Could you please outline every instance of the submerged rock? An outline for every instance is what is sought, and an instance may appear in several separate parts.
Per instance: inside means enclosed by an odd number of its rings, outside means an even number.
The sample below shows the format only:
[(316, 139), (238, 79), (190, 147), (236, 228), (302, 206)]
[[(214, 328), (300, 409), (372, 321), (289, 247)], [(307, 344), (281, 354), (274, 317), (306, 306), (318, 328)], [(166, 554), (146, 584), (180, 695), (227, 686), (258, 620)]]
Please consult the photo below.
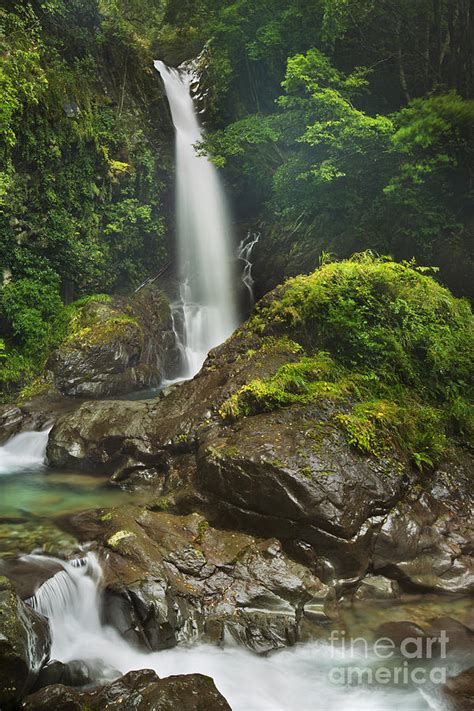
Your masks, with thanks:
[(49, 359), (48, 367), (52, 372), (55, 387), (64, 395), (88, 397), (103, 397), (158, 386), (162, 380), (165, 369), (172, 372), (174, 362), (177, 356), (169, 306), (164, 294), (153, 288), (146, 288), (129, 301), (119, 297), (109, 301), (92, 301), (82, 307), (73, 333), (66, 341)]
[(0, 577), (0, 704), (2, 708), (8, 704), (21, 699), (31, 690), (37, 678), (41, 668), (49, 656), (51, 641), (47, 620), (20, 600), (13, 590), (7, 578)]
[(151, 670), (132, 671), (104, 688), (88, 692), (78, 692), (59, 684), (47, 687), (28, 697), (21, 707), (27, 711), (90, 711), (114, 711), (118, 708), (122, 711), (174, 711), (181, 709), (188, 711), (230, 711), (230, 707), (222, 695), (218, 692), (212, 678), (198, 674), (173, 676), (161, 679)]

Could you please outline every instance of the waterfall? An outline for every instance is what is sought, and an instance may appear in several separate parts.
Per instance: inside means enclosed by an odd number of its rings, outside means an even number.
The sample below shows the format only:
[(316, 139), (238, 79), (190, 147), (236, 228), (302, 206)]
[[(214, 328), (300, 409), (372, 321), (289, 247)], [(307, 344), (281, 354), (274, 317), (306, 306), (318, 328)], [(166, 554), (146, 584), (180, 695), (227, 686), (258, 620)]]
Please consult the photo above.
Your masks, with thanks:
[(196, 153), (196, 145), (202, 141), (203, 130), (199, 123), (191, 94), (191, 84), (196, 80), (191, 70), (181, 71), (167, 67), (162, 61), (155, 61), (154, 65), (163, 80), (175, 129), (176, 159), (177, 260), (180, 283), (179, 301), (172, 305), (184, 363), (182, 377), (191, 378), (200, 370), (209, 350), (226, 340), (238, 325), (233, 262), (232, 234), (225, 197), (216, 169), (206, 156)]
[[(100, 605), (100, 584), (102, 577), (102, 572), (95, 554), (89, 553), (86, 557), (67, 562), (56, 559), (49, 559), (63, 568), (41, 585), (35, 595), (26, 601), (35, 609), (49, 619), (52, 638), (51, 657), (65, 662), (80, 658), (86, 658), (92, 655), (97, 638), (101, 636)], [(87, 640), (92, 640), (91, 654), (78, 657), (76, 653), (83, 655)], [(39, 556), (25, 556), (26, 561), (29, 557), (35, 558)]]
[(253, 307), (255, 303), (254, 286), (254, 280), (252, 274), (252, 266), (251, 258), (253, 249), (260, 239), (260, 233), (254, 233), (248, 232), (247, 236), (239, 244), (237, 255), (237, 259), (243, 262), (242, 281), (248, 292), (250, 301), (250, 306)]
[(0, 475), (13, 473), (25, 470), (32, 470), (41, 468), (44, 465), (48, 438), (50, 428), (39, 432), (33, 431), (20, 433), (10, 438), (7, 443), (0, 447)]

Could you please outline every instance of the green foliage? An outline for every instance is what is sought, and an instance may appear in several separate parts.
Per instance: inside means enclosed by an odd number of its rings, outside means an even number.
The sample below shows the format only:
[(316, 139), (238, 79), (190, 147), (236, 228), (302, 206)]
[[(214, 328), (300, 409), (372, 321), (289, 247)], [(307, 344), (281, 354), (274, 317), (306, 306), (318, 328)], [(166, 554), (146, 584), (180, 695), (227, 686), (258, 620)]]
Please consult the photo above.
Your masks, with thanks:
[(41, 46), (37, 19), (30, 6), (26, 4), (25, 8), (20, 8), (17, 14), (0, 10), (0, 55), (2, 59), (0, 66), (0, 140), (10, 147), (15, 146), (17, 125), (25, 108), (30, 108), (38, 104), (47, 87), (47, 79), (40, 62), (41, 56)]
[(0, 309), (12, 335), (21, 348), (25, 356), (41, 358), (54, 343), (55, 336), (53, 325), (54, 320), (58, 317), (63, 307), (59, 292), (57, 283), (42, 282), (32, 279), (23, 278), (9, 283), (3, 287), (1, 294)]
[(399, 264), (363, 254), (351, 260), (326, 264), (309, 276), (299, 276), (287, 282), (274, 299), (262, 301), (248, 327), (266, 337), (288, 332), (304, 349), (305, 353), (298, 361), (283, 365), (271, 378), (251, 381), (226, 401), (220, 411), (222, 418), (233, 418), (297, 404), (338, 401), (351, 409), (336, 416), (337, 424), (346, 432), (349, 442), (363, 452), (378, 455), (393, 447), (404, 450), (419, 468), (435, 465), (448, 446), (448, 436), (473, 434), (472, 404), (474, 339), (472, 314), (467, 302), (457, 299), (413, 264)]
[[(0, 36), (0, 51), (4, 59), (1, 70), (2, 106), (0, 110), (0, 153), (4, 167), (0, 177), (0, 263), (11, 270), (15, 279), (23, 277), (24, 264), (44, 264), (58, 275), (69, 293), (81, 294), (100, 289), (124, 289), (137, 284), (161, 265), (166, 255), (161, 197), (165, 186), (152, 136), (130, 87), (138, 78), (133, 75), (127, 83), (130, 66), (147, 64), (142, 43), (128, 24), (128, 32), (110, 23), (110, 14), (100, 15), (96, 0), (56, 1), (0, 13), (4, 29)], [(105, 77), (101, 46), (113, 53), (111, 72), (120, 72), (120, 85), (110, 84), (110, 77)], [(118, 12), (116, 4), (103, 10)]]
[[(130, 17), (150, 17), (151, 4), (132, 0), (44, 0), (32, 3), (7, 3), (8, 9), (0, 10), (0, 237), (0, 277), (5, 269), (6, 282), (0, 290), (0, 320), (3, 343), (0, 360), (0, 384), (8, 393), (39, 374), (51, 350), (67, 336), (81, 307), (78, 303), (65, 308), (62, 300), (98, 291), (130, 290), (159, 268), (167, 256), (162, 198), (167, 185), (154, 129), (150, 125), (146, 107), (142, 105), (143, 84), (149, 83), (159, 97), (159, 83), (147, 75), (149, 39), (143, 26), (142, 35)], [(157, 23), (163, 15), (164, 3), (155, 2)]]

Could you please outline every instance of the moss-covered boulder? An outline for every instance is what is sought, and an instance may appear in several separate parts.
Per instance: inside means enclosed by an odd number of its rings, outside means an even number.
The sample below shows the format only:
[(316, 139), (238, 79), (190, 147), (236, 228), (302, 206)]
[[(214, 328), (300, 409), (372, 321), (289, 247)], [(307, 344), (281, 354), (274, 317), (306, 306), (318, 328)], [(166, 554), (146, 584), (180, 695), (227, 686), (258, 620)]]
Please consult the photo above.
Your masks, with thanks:
[(6, 578), (0, 576), (0, 708), (6, 708), (9, 704), (19, 700), (25, 696), (34, 684), (42, 666), (48, 660), (51, 643), (48, 621), (19, 599)]
[(159, 385), (166, 371), (173, 372), (173, 361), (176, 357), (175, 344), (168, 301), (161, 291), (147, 287), (132, 299), (103, 297), (96, 300), (87, 300), (83, 306), (76, 307), (70, 321), (69, 334), (60, 348), (56, 350), (50, 358), (47, 367), (52, 371), (54, 384), (62, 394), (76, 396), (101, 397), (149, 388)]
[(289, 551), (309, 562), (326, 581), (358, 581), (367, 571), (388, 576), (410, 589), (467, 592), (474, 588), (474, 577), (468, 554), (472, 547), (472, 533), (465, 525), (473, 501), (472, 456), (468, 446), (472, 425), (472, 379), (473, 317), (467, 302), (456, 299), (430, 276), (412, 266), (363, 256), (354, 260), (325, 265), (309, 276), (296, 277), (267, 295), (257, 306), (254, 316), (220, 347), (211, 352), (200, 374), (163, 398), (147, 402), (85, 404), (72, 415), (60, 419), (51, 433), (48, 454), (53, 465), (100, 470), (135, 486), (140, 478), (155, 494), (180, 510), (190, 505), (182, 490), (195, 489), (194, 506), (201, 507), (212, 522), (282, 539)]

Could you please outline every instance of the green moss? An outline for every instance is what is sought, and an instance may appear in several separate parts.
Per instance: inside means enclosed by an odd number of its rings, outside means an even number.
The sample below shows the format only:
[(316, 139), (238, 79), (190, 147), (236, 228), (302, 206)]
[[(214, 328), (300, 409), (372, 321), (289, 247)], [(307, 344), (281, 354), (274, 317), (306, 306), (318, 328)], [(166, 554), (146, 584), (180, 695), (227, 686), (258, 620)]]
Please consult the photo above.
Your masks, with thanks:
[(29, 399), (40, 395), (47, 392), (52, 385), (52, 379), (41, 376), (41, 377), (35, 379), (27, 385), (23, 387), (19, 394), (18, 399), (20, 401)]
[(201, 520), (198, 526), (198, 533), (195, 539), (195, 543), (201, 544), (206, 533), (209, 528), (210, 524), (207, 520)]
[(165, 511), (169, 509), (173, 502), (173, 496), (163, 496), (156, 499), (153, 503), (153, 508), (158, 510)]
[(115, 533), (107, 539), (107, 545), (113, 548), (117, 548), (118, 544), (122, 541), (129, 538), (135, 537), (135, 534), (133, 532), (125, 530), (120, 530)]
[(434, 466), (446, 451), (451, 437), (470, 437), (474, 431), (472, 397), (474, 341), (472, 312), (467, 302), (455, 298), (444, 288), (412, 264), (400, 264), (360, 254), (353, 259), (324, 265), (311, 275), (293, 278), (261, 303), (249, 325), (252, 334), (261, 334), (264, 343), (281, 341), (282, 332), (289, 343), (296, 343), (299, 360), (282, 365), (270, 378), (251, 380), (223, 403), (219, 411), (222, 418), (230, 420), (293, 405), (330, 402), (344, 405), (343, 411), (334, 416), (334, 421), (345, 434), (350, 444), (365, 454), (379, 456), (394, 448), (403, 450), (420, 469)]

